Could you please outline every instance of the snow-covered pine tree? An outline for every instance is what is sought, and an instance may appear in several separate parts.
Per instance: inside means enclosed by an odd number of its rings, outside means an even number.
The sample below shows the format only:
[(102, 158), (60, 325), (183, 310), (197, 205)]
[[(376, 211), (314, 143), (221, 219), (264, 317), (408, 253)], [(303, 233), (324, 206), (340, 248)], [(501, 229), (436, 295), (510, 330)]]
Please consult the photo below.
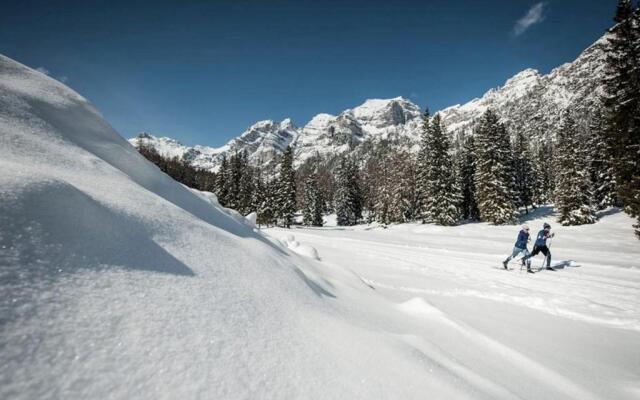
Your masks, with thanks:
[(533, 165), (534, 162), (528, 139), (522, 131), (518, 131), (514, 140), (513, 147), (513, 162), (516, 198), (516, 206), (525, 208), (525, 211), (528, 215), (528, 207), (533, 205), (534, 191), (536, 180), (535, 171)]
[(296, 193), (295, 172), (293, 168), (293, 149), (288, 145), (282, 157), (280, 165), (280, 170), (277, 184), (276, 205), (276, 213), (278, 221), (283, 227), (289, 228), (293, 222), (294, 215), (296, 210)]
[(362, 202), (357, 165), (354, 160), (347, 157), (342, 157), (336, 170), (336, 189), (334, 199), (334, 206), (337, 217), (337, 224), (341, 226), (349, 226), (357, 224), (362, 217)]
[(591, 186), (592, 204), (596, 209), (601, 210), (605, 208), (616, 204), (615, 176), (614, 175), (612, 159), (613, 155), (609, 147), (607, 139), (605, 135), (606, 123), (604, 119), (603, 110), (599, 107), (594, 113), (589, 126), (588, 149), (588, 166)]
[(406, 151), (398, 150), (392, 152), (391, 159), (391, 172), (393, 177), (389, 183), (391, 186), (389, 209), (389, 216), (390, 222), (402, 223), (413, 220), (417, 212), (416, 208), (415, 179), (415, 164), (410, 154)]
[(452, 226), (458, 223), (460, 216), (458, 206), (460, 202), (459, 189), (456, 184), (451, 152), (451, 142), (442, 124), (440, 115), (436, 114), (427, 126), (426, 139), (426, 160), (428, 164), (421, 183), (425, 186), (421, 188), (424, 198), (423, 209), (427, 220), (442, 225)]
[(354, 206), (351, 200), (351, 192), (349, 187), (350, 177), (350, 170), (347, 158), (343, 157), (340, 161), (340, 163), (336, 170), (336, 188), (334, 200), (334, 206), (336, 213), (337, 221), (337, 225), (342, 226), (347, 226), (354, 225), (356, 220)]
[(240, 178), (239, 183), (238, 206), (238, 211), (244, 215), (246, 215), (256, 210), (252, 206), (252, 200), (255, 189), (255, 184), (254, 169), (249, 165), (248, 154), (244, 150), (240, 155)]
[(259, 174), (255, 181), (255, 189), (253, 199), (253, 207), (256, 211), (257, 215), (257, 221), (258, 225), (263, 225), (270, 226), (276, 224), (276, 212), (275, 207), (277, 204), (276, 193), (273, 189), (277, 186), (275, 181), (265, 181)]
[(358, 164), (355, 158), (351, 157), (349, 158), (350, 180), (350, 190), (355, 216), (355, 223), (358, 223), (363, 217), (363, 204), (361, 184), (360, 173), (359, 169)]
[[(640, 69), (640, 6), (634, 10), (630, 0), (619, 0), (614, 20), (616, 24), (607, 34), (608, 46), (605, 65), (606, 71), (604, 83), (605, 91), (604, 99), (606, 127), (605, 132), (612, 154), (612, 158), (616, 181), (617, 196), (630, 214), (637, 217), (640, 226)], [(636, 227), (636, 233), (640, 238), (640, 228)]]
[(475, 132), (475, 143), (477, 160), (475, 178), (478, 206), (482, 220), (497, 224), (508, 224), (517, 222), (517, 216), (514, 199), (511, 151), (509, 137), (505, 128), (499, 121), (498, 117), (492, 110), (487, 110), (481, 118)]
[(374, 145), (371, 150), (371, 154), (366, 161), (362, 171), (363, 203), (368, 212), (367, 217), (367, 222), (370, 223), (376, 221), (383, 223), (388, 223), (387, 218), (387, 208), (388, 201), (384, 200), (387, 196), (387, 174), (389, 170), (390, 163), (390, 159), (387, 154), (388, 150), (385, 141)]
[(569, 111), (563, 114), (563, 120), (557, 136), (556, 156), (554, 162), (556, 182), (556, 190), (554, 194), (555, 206), (560, 215), (558, 221), (564, 225), (578, 225), (594, 223), (596, 219), (595, 214), (590, 202), (590, 182), (585, 153), (584, 142), (578, 132), (576, 123)]
[(426, 212), (429, 196), (426, 191), (429, 172), (428, 135), (430, 120), (430, 115), (429, 110), (427, 107), (422, 117), (423, 118), (422, 129), (420, 135), (420, 145), (417, 157), (416, 174), (416, 190), (418, 214), (424, 224), (427, 220), (427, 212)]
[(626, 188), (627, 209), (629, 213), (637, 218), (637, 222), (634, 226), (636, 235), (640, 240), (640, 2), (638, 2), (632, 18), (633, 43), (634, 57), (633, 68), (634, 94), (635, 109), (631, 117), (631, 122), (629, 132), (629, 142), (627, 147), (627, 151), (630, 160), (634, 160), (631, 167), (633, 171), (631, 179)]
[(470, 135), (463, 142), (458, 158), (457, 172), (458, 182), (461, 194), (461, 215), (464, 220), (469, 220), (473, 221), (478, 220), (480, 216), (476, 199), (476, 190), (474, 176), (475, 176), (476, 164), (475, 145), (474, 136)]
[(538, 145), (535, 151), (533, 167), (535, 171), (535, 177), (536, 177), (534, 189), (534, 203), (538, 205), (551, 203), (551, 197), (554, 191), (553, 166), (553, 160), (554, 148), (552, 142), (543, 139)]
[(228, 185), (227, 180), (229, 173), (229, 164), (226, 155), (223, 155), (219, 170), (218, 171), (216, 177), (215, 193), (217, 197), (218, 201), (221, 205), (226, 206), (227, 202), (228, 192)]
[(305, 182), (305, 186), (303, 204), (303, 224), (309, 226), (323, 226), (323, 211), (325, 207), (323, 197), (318, 185), (318, 174), (314, 171), (309, 174)]

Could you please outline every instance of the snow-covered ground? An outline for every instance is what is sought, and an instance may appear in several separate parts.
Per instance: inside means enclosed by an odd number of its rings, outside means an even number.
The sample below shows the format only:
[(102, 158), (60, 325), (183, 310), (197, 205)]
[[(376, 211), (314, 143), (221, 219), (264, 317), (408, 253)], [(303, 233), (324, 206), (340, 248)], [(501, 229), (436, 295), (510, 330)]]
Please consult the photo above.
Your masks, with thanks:
[[(518, 262), (512, 262), (510, 271), (502, 270), (501, 262), (511, 250), (519, 229), (513, 226), (498, 227), (485, 224), (471, 224), (455, 227), (414, 224), (395, 225), (385, 229), (379, 226), (335, 227), (335, 217), (326, 218), (329, 226), (322, 228), (266, 229), (272, 237), (293, 236), (298, 241), (318, 250), (322, 268), (351, 270), (375, 290), (377, 295), (394, 306), (404, 323), (385, 328), (409, 343), (429, 367), (425, 379), (439, 373), (448, 375), (472, 397), (486, 398), (577, 399), (636, 399), (640, 397), (640, 245), (633, 235), (631, 218), (615, 209), (605, 211), (597, 224), (578, 227), (563, 227), (555, 223), (550, 209), (545, 207), (537, 211), (528, 222), (535, 234), (545, 220), (551, 222), (556, 233), (551, 246), (556, 272), (544, 270), (532, 275), (520, 270)], [(534, 261), (534, 271), (541, 265), (543, 257), (539, 255)]]
[(639, 310), (639, 250), (626, 215), (613, 212), (594, 227), (560, 228), (553, 250), (557, 257), (582, 265), (532, 276), (495, 269), (514, 241), (516, 229), (478, 224), (452, 228), (416, 225), (382, 228), (269, 230), (266, 236), (248, 220), (218, 205), (213, 195), (189, 190), (162, 173), (111, 128), (85, 99), (57, 81), (0, 55), (0, 399), (497, 399), (636, 398), (640, 395)]

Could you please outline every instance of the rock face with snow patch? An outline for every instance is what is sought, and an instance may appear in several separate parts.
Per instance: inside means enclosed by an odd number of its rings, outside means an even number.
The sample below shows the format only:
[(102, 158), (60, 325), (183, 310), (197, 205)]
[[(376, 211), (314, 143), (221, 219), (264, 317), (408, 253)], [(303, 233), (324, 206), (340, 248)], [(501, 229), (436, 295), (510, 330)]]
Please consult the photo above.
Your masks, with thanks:
[(251, 126), (237, 138), (230, 141), (227, 145), (229, 153), (246, 151), (249, 156), (249, 160), (255, 165), (261, 166), (271, 163), (278, 156), (283, 153), (286, 148), (295, 141), (299, 133), (297, 129), (290, 119), (286, 119), (279, 123), (269, 120), (261, 121)]
[(541, 75), (536, 70), (528, 69), (519, 73), (507, 81), (504, 86), (489, 91), (481, 99), (475, 99), (468, 103), (447, 108), (441, 111), (445, 125), (450, 132), (460, 135), (467, 135), (472, 133), (474, 122), (489, 108), (493, 109), (512, 132), (520, 129), (530, 136), (538, 138), (555, 135), (555, 130), (561, 119), (562, 114), (567, 108), (575, 111), (578, 117), (587, 120), (596, 106), (602, 93), (602, 83), (604, 76), (605, 49), (608, 44), (604, 36), (588, 48), (573, 62), (565, 64), (553, 70), (547, 75)]
[(192, 166), (199, 169), (211, 170), (215, 170), (219, 164), (219, 160), (228, 150), (227, 146), (217, 148), (197, 145), (193, 147), (186, 146), (174, 139), (166, 137), (157, 137), (148, 133), (143, 132), (128, 141), (136, 147), (147, 146), (155, 148), (163, 157), (170, 158), (177, 157), (187, 162)]

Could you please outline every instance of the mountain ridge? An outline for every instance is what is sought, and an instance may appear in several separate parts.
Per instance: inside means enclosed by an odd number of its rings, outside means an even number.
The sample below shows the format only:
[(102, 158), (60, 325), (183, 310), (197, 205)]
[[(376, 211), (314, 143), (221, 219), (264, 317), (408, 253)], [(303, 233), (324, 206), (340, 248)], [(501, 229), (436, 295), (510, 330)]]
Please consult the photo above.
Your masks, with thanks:
[[(421, 108), (402, 96), (389, 99), (367, 99), (360, 105), (343, 111), (336, 115), (321, 113), (316, 115), (302, 127), (297, 127), (288, 117), (280, 122), (269, 120), (258, 121), (238, 136), (219, 148), (203, 146), (169, 146), (169, 138), (157, 138), (146, 133), (129, 140), (136, 146), (143, 144), (154, 146), (162, 155), (182, 157), (193, 166), (215, 171), (224, 155), (238, 151), (247, 151), (251, 164), (263, 167), (270, 166), (289, 144), (293, 146), (296, 166), (301, 165), (313, 157), (330, 158), (356, 149), (364, 142), (390, 141), (413, 151), (417, 150), (421, 126)], [(473, 127), (478, 118), (489, 108), (497, 112), (509, 130), (521, 129), (527, 135), (541, 140), (555, 136), (555, 126), (565, 109), (571, 108), (584, 123), (588, 122), (592, 110), (597, 106), (601, 94), (604, 63), (604, 51), (607, 44), (606, 34), (584, 50), (574, 61), (554, 67), (548, 74), (541, 74), (537, 69), (527, 68), (507, 79), (503, 85), (490, 89), (481, 97), (470, 100), (466, 103), (453, 105), (438, 111), (448, 132), (456, 139), (472, 134)]]

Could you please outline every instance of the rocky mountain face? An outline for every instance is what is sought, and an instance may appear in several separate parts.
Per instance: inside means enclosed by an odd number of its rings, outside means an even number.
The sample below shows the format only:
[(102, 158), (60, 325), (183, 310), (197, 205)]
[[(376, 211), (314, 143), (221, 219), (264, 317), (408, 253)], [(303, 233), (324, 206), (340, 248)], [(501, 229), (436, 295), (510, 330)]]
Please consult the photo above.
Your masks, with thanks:
[[(328, 114), (318, 114), (302, 128), (297, 128), (289, 118), (279, 123), (270, 120), (258, 122), (223, 147), (215, 148), (203, 146), (187, 147), (170, 138), (157, 138), (145, 132), (130, 140), (133, 145), (145, 144), (155, 147), (162, 155), (182, 157), (195, 167), (216, 170), (223, 155), (247, 150), (251, 162), (256, 166), (269, 167), (289, 144), (294, 147), (295, 161), (297, 167), (314, 157), (331, 158), (344, 153), (356, 151), (364, 153), (379, 141), (386, 141), (414, 152), (417, 148), (421, 126), (421, 110), (417, 105), (401, 97), (390, 99), (369, 99), (359, 106), (345, 111), (336, 116)], [(522, 129), (530, 138), (539, 139), (553, 137), (563, 112), (567, 109), (574, 111), (578, 120), (587, 122), (602, 93), (606, 40), (604, 36), (583, 52), (574, 62), (565, 64), (544, 75), (533, 69), (524, 70), (508, 80), (503, 86), (489, 90), (486, 94), (463, 105), (456, 105), (440, 111), (447, 130), (456, 138), (471, 134), (476, 122), (487, 109), (494, 109), (511, 132)]]
[(553, 137), (563, 113), (567, 109), (574, 111), (578, 120), (588, 121), (591, 113), (597, 106), (603, 89), (601, 83), (604, 77), (605, 49), (608, 41), (603, 37), (588, 48), (573, 63), (568, 63), (556, 68), (545, 76), (533, 69), (524, 70), (508, 80), (502, 87), (491, 89), (481, 98), (473, 100), (463, 105), (456, 105), (440, 111), (447, 129), (457, 136), (471, 134), (476, 121), (489, 107), (497, 112), (510, 131), (523, 130), (529, 136), (535, 138)]

